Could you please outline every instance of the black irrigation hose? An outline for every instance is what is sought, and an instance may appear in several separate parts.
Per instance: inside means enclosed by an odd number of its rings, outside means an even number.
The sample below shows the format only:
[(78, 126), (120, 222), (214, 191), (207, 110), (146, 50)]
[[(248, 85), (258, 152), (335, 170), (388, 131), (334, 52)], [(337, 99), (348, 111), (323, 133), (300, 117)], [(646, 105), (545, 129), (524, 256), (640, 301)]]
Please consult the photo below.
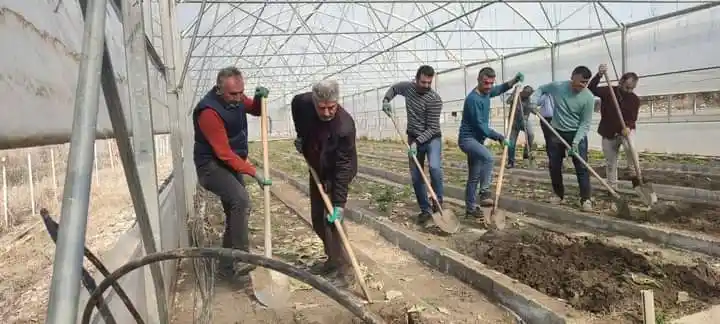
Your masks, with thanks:
[[(125, 305), (128, 311), (136, 321), (136, 323), (145, 324), (143, 319), (125, 291), (116, 281), (111, 284), (118, 296)], [(47, 231), (54, 243), (58, 242), (57, 241), (59, 225), (50, 215), (46, 208), (41, 208), (40, 214)], [(95, 266), (102, 275), (106, 278), (110, 276), (110, 272), (95, 254), (85, 247), (84, 254), (93, 266)], [(116, 323), (102, 295), (100, 295), (98, 301), (98, 310), (107, 324), (112, 324)], [(82, 271), (82, 281), (90, 296), (97, 287), (96, 282), (83, 266)]]
[(133, 261), (128, 262), (116, 270), (101, 282), (97, 289), (93, 292), (84, 309), (81, 324), (89, 324), (92, 310), (96, 305), (98, 296), (102, 296), (103, 292), (123, 276), (134, 270), (150, 264), (163, 261), (187, 258), (231, 258), (236, 261), (252, 264), (277, 271), (308, 284), (323, 293), (337, 302), (366, 323), (377, 324), (386, 324), (383, 319), (368, 310), (358, 301), (346, 292), (335, 287), (326, 280), (311, 274), (287, 263), (277, 260), (235, 249), (221, 248), (182, 248), (169, 251), (154, 253)]

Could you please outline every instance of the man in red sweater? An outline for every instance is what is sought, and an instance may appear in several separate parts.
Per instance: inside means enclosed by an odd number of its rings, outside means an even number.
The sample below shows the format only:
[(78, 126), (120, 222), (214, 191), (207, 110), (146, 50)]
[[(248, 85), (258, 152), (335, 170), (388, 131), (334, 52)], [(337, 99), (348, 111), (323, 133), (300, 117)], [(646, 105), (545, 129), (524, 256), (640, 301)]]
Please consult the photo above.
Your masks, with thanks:
[(349, 186), (357, 173), (356, 130), (353, 117), (338, 104), (339, 94), (339, 87), (336, 81), (324, 80), (313, 86), (312, 91), (297, 95), (293, 99), (291, 103), (292, 116), (297, 134), (295, 145), (299, 153), (303, 154), (310, 165), (317, 173), (324, 190), (331, 201), (333, 210), (328, 212), (315, 182), (311, 176), (309, 182), (312, 225), (314, 230), (323, 243), (328, 261), (314, 265), (311, 270), (312, 274), (334, 277), (336, 286), (347, 286), (351, 277), (350, 264), (336, 228), (333, 223), (337, 221), (342, 223), (343, 209), (347, 201)]
[[(249, 251), (248, 220), (250, 209), (250, 200), (242, 175), (248, 175), (254, 178), (260, 186), (272, 185), (270, 179), (265, 179), (248, 160), (247, 115), (261, 116), (261, 100), (269, 94), (265, 87), (256, 87), (253, 100), (245, 96), (245, 86), (242, 74), (237, 68), (229, 67), (219, 71), (215, 86), (203, 97), (193, 111), (194, 131), (194, 161), (200, 185), (220, 197), (226, 218), (222, 243), (222, 247)], [(235, 266), (232, 260), (220, 260), (219, 272), (222, 276), (229, 279), (248, 274), (255, 267), (248, 264)]]
[[(601, 64), (598, 69), (598, 73), (592, 78), (588, 85), (588, 89), (601, 100), (600, 110), (601, 118), (597, 131), (602, 138), (602, 148), (606, 163), (606, 177), (608, 182), (612, 187), (617, 188), (617, 182), (618, 178), (617, 171), (619, 151), (626, 137), (628, 141), (633, 141), (640, 104), (640, 99), (634, 92), (638, 79), (637, 74), (630, 72), (623, 74), (619, 81), (617, 86), (610, 87), (606, 86), (600, 87), (598, 85), (607, 72), (607, 64)], [(615, 92), (626, 128), (623, 129), (610, 91)], [(632, 155), (626, 147), (625, 152), (627, 160), (630, 166), (634, 166), (634, 159), (639, 158)], [(637, 183), (638, 179), (633, 178), (633, 183)], [(635, 169), (631, 167), (633, 173)]]

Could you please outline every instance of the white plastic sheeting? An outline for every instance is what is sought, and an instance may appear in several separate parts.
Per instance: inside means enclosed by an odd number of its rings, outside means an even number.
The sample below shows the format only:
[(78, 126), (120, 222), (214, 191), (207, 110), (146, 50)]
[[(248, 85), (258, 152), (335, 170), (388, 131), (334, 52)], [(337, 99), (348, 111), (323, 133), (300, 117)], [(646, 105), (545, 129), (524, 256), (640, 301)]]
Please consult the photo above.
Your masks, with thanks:
[[(83, 31), (83, 20), (77, 1), (63, 1), (57, 13), (53, 13), (56, 1), (22, 0), (0, 0), (0, 44), (4, 44), (0, 53), (0, 95), (3, 99), (3, 104), (0, 108), (0, 149), (23, 147), (67, 142), (70, 138)], [(115, 68), (122, 101), (126, 104), (128, 95), (122, 27), (114, 11), (109, 6), (106, 33), (107, 40)], [(164, 79), (151, 63), (150, 83), (152, 87), (154, 125), (157, 133), (168, 133), (168, 114), (165, 97)], [(103, 96), (100, 109), (97, 129), (100, 135), (109, 135), (112, 130)], [(129, 114), (126, 110), (128, 123), (131, 128)]]

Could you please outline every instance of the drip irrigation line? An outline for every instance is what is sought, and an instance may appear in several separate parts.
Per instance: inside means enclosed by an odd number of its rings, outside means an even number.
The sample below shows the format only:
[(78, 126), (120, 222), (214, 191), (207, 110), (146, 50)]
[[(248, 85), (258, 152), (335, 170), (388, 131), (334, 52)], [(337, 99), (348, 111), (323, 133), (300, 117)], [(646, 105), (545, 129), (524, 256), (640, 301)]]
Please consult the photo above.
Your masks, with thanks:
[(324, 279), (312, 275), (306, 271), (281, 261), (239, 250), (224, 248), (182, 248), (169, 251), (154, 253), (126, 263), (104, 279), (90, 297), (84, 309), (81, 324), (89, 324), (92, 310), (97, 304), (97, 296), (101, 296), (111, 285), (125, 275), (136, 269), (155, 263), (163, 261), (190, 258), (230, 258), (236, 261), (252, 264), (277, 271), (308, 284), (337, 302), (366, 323), (377, 324), (385, 324), (384, 320), (364, 307), (362, 303), (345, 291), (334, 286)]
[[(116, 292), (118, 296), (126, 307), (129, 312), (138, 324), (145, 324), (143, 319), (125, 291), (117, 282), (113, 282), (111, 286)], [(47, 208), (41, 208), (40, 214), (47, 231), (52, 240), (56, 243), (58, 236), (59, 225), (49, 214)], [(95, 254), (85, 247), (84, 254), (93, 266), (106, 278), (110, 276), (110, 272)], [(98, 310), (107, 324), (112, 324), (116, 323), (102, 295), (97, 296)], [(92, 296), (93, 291), (97, 290), (97, 284), (87, 270), (83, 266), (82, 271), (82, 281), (88, 292)]]

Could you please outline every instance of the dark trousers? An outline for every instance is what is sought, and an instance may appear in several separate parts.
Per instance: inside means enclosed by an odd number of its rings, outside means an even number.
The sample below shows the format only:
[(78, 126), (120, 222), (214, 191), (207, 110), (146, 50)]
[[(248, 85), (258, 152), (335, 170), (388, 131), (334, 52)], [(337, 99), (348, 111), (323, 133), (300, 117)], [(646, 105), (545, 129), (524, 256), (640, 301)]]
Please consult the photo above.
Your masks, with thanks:
[[(567, 148), (554, 134), (550, 133), (551, 138), (547, 150), (549, 157), (549, 169), (553, 190), (558, 197), (563, 198), (565, 193), (563, 181), (563, 161), (566, 156)], [(573, 156), (572, 159), (575, 169), (580, 191), (580, 197), (581, 201), (590, 199), (591, 193), (591, 189), (589, 171), (578, 159)], [(583, 160), (587, 161), (588, 151), (588, 147), (587, 136), (580, 141), (578, 148), (578, 153)], [(567, 143), (571, 144), (576, 132), (562, 132), (558, 131), (558, 133)]]
[[(546, 154), (549, 160), (550, 154), (550, 150), (549, 149), (551, 140), (554, 136), (551, 130), (545, 124), (540, 121), (540, 124), (544, 139), (545, 143), (546, 150)], [(545, 118), (549, 125), (550, 121), (551, 123), (552, 118)], [(541, 118), (543, 117), (539, 117), (537, 118)]]
[[(212, 161), (197, 167), (198, 181), (202, 187), (214, 193), (220, 198), (226, 218), (225, 219), (225, 228), (222, 239), (222, 247), (237, 249), (249, 252), (249, 215), (251, 206), (249, 195), (241, 175), (215, 161)], [(231, 259), (220, 261), (220, 269), (225, 270), (233, 269), (233, 263)]]
[[(313, 229), (323, 243), (324, 251), (327, 256), (330, 263), (339, 267), (341, 271), (347, 271), (349, 264), (349, 259), (346, 254), (339, 234), (335, 225), (331, 223), (327, 220), (328, 211), (314, 180), (311, 175), (309, 180), (310, 190), (311, 217)], [(324, 186), (326, 193), (328, 188)], [(344, 229), (344, 223), (341, 223)]]

